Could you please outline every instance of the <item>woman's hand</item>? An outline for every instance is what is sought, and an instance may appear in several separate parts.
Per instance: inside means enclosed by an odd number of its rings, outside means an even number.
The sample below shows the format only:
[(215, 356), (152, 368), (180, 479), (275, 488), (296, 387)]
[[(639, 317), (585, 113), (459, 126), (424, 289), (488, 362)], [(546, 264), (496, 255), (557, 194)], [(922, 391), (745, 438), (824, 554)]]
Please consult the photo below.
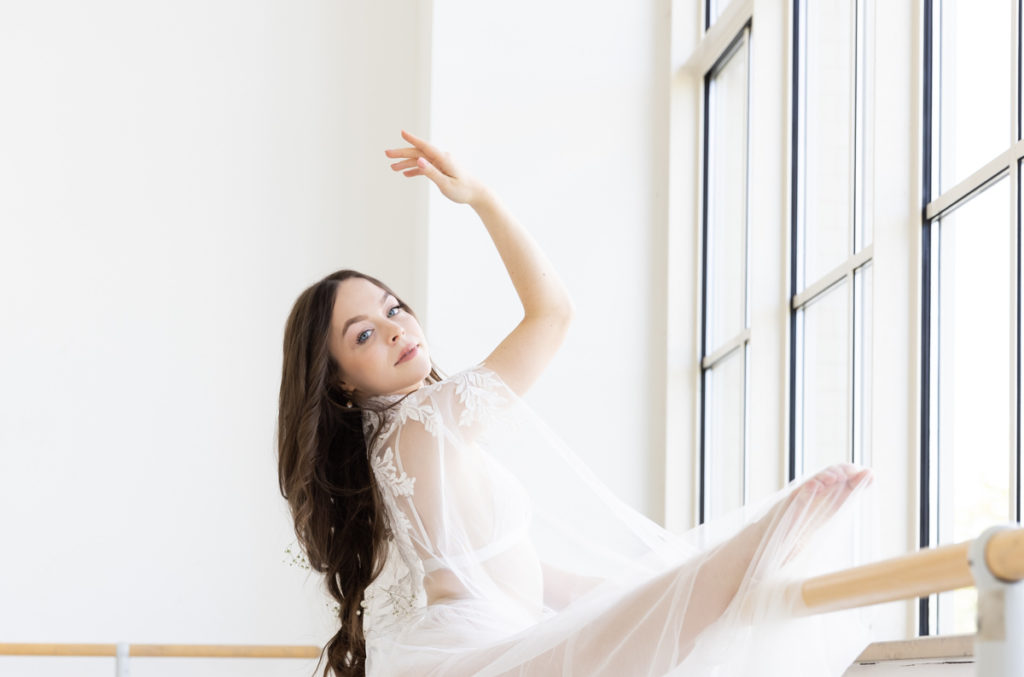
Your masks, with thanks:
[(784, 538), (787, 543), (783, 548), (785, 555), (781, 563), (786, 564), (801, 551), (805, 540), (835, 514), (856, 490), (864, 489), (873, 482), (872, 470), (847, 463), (830, 466), (819, 471), (799, 485), (784, 499), (770, 510), (761, 523), (768, 525)]
[(495, 372), (518, 395), (523, 395), (536, 380), (564, 340), (572, 315), (572, 304), (566, 288), (536, 242), (486, 186), (462, 170), (451, 157), (424, 140), (403, 130), (402, 136), (412, 147), (386, 150), (387, 157), (399, 159), (391, 167), (410, 177), (424, 175), (436, 184), (443, 195), (457, 203), (469, 204), (480, 218), (499, 254), (523, 307), (523, 318), (515, 328), (481, 363)]
[(443, 152), (428, 142), (404, 130), (400, 134), (412, 147), (385, 150), (385, 155), (390, 158), (403, 158), (390, 166), (395, 171), (401, 171), (408, 177), (424, 175), (437, 185), (442, 194), (454, 202), (475, 206), (489, 195), (486, 187), (459, 167), (448, 153)]

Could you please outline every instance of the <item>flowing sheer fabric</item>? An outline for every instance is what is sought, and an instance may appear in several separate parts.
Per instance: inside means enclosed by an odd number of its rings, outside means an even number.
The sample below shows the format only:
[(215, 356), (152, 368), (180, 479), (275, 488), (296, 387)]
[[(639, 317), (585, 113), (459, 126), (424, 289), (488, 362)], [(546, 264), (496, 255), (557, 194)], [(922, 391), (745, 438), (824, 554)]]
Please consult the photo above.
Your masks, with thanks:
[(481, 365), (405, 396), (375, 397), (364, 417), (373, 474), (382, 491), (391, 527), (390, 551), (384, 573), (366, 589), (364, 621), (368, 677), (502, 675), (595, 677), (841, 675), (867, 642), (865, 622), (855, 611), (803, 617), (793, 581), (814, 569), (822, 572), (852, 564), (855, 511), (838, 509), (862, 502), (852, 497), (867, 483), (852, 467), (837, 467), (802, 486), (795, 483), (767, 501), (681, 535), (672, 534), (618, 500), (491, 370)]

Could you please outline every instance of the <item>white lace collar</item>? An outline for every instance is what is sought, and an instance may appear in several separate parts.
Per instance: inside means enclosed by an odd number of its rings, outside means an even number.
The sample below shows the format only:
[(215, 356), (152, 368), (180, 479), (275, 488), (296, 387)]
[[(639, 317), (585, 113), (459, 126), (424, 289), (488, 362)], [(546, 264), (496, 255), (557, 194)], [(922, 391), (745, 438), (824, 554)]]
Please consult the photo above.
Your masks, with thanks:
[(438, 383), (423, 383), (419, 388), (408, 393), (395, 393), (378, 395), (372, 396), (362, 401), (361, 406), (365, 409), (381, 411), (389, 408), (397, 402), (408, 397), (415, 397), (432, 387), (438, 385)]
[(407, 396), (405, 394), (383, 394), (369, 397), (361, 403), (362, 408), (366, 409), (377, 410), (385, 409), (393, 405), (400, 400)]
[(384, 394), (369, 397), (360, 404), (363, 411), (363, 425), (364, 435), (368, 440), (378, 428), (386, 426), (389, 422), (394, 420), (395, 414), (409, 402), (418, 398), (430, 386), (425, 385), (420, 388), (407, 394), (400, 393)]

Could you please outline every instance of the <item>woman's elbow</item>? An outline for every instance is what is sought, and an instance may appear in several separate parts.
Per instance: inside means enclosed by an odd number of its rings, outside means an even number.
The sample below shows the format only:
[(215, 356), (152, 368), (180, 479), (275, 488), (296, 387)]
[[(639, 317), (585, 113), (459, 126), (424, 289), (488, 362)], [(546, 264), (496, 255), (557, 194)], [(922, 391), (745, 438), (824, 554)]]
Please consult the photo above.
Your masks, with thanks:
[(567, 297), (562, 305), (550, 315), (550, 320), (563, 334), (567, 333), (575, 317), (575, 308), (571, 300)]
[(571, 324), (575, 317), (576, 309), (571, 297), (566, 293), (560, 306), (558, 314), (561, 316), (561, 320), (564, 324), (566, 328)]

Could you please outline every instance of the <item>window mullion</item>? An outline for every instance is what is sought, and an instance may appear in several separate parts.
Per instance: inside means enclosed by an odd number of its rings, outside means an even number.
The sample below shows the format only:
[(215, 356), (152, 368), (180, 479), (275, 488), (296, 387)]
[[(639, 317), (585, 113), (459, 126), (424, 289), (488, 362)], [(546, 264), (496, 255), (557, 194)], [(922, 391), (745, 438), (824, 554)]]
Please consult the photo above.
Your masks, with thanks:
[(744, 345), (749, 342), (751, 334), (749, 326), (735, 336), (720, 345), (711, 353), (702, 359), (702, 369), (709, 369), (739, 347)]
[(956, 185), (949, 189), (927, 205), (925, 209), (925, 218), (930, 220), (944, 216), (946, 212), (999, 179), (1007, 172), (1010, 166), (1024, 156), (1024, 141), (1018, 141), (1010, 148), (1001, 153)]
[(812, 300), (847, 276), (850, 272), (859, 268), (868, 262), (873, 258), (873, 245), (869, 245), (817, 280), (811, 285), (793, 297), (792, 308), (795, 310), (806, 305)]

